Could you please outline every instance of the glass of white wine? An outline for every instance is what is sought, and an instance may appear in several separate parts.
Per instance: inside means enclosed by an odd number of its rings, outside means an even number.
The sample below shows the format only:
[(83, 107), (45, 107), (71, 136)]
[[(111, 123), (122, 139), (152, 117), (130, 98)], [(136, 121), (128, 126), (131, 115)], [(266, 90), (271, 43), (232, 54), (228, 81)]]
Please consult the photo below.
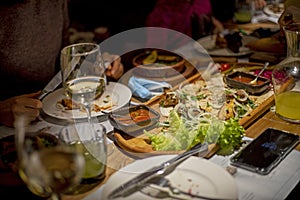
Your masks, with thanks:
[(23, 117), (19, 117), (16, 121), (16, 127), (15, 138), (18, 156), (18, 169), (20, 176), (31, 192), (38, 196), (51, 199), (52, 200), (60, 200), (64, 192), (80, 183), (82, 175), (84, 171), (85, 160), (81, 153), (59, 141), (59, 139), (54, 135), (43, 131), (31, 132), (26, 131), (26, 129)]
[(93, 101), (101, 97), (101, 96), (105, 90), (106, 84), (105, 70), (104, 63), (101, 53), (99, 45), (92, 43), (79, 43), (64, 47), (61, 52), (61, 69), (62, 73), (63, 85), (66, 95), (75, 102), (83, 105), (87, 113), (88, 122), (92, 125), (92, 111)]

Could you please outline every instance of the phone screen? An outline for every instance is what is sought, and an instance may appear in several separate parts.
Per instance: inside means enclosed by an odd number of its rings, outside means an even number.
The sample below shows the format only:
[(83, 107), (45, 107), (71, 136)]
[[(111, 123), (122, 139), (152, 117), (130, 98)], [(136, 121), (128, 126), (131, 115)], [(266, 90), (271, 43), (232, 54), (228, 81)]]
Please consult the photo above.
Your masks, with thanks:
[(282, 159), (294, 148), (299, 141), (299, 136), (291, 133), (285, 132), (271, 128), (268, 128), (260, 135), (252, 141), (244, 148), (231, 158), (231, 163), (236, 166), (244, 168), (262, 174), (268, 174), (275, 166), (279, 164)]

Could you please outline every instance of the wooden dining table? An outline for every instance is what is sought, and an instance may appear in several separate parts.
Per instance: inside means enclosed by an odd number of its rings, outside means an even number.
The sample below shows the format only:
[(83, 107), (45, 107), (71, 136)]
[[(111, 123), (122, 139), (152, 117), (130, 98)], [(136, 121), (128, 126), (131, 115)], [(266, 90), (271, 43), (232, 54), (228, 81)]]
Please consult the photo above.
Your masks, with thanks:
[[(274, 110), (274, 98), (269, 103), (267, 108), (265, 109), (249, 123), (246, 124), (245, 133), (246, 137), (255, 138), (261, 134), (264, 130), (271, 127), (289, 132), (300, 135), (300, 124), (291, 123), (283, 120), (277, 116)], [(82, 199), (87, 196), (98, 190), (102, 186), (106, 183), (113, 174), (124, 167), (136, 161), (138, 158), (133, 157), (130, 153), (126, 155), (126, 152), (120, 148), (116, 147), (116, 144), (110, 144), (108, 148), (115, 148), (112, 154), (108, 156), (108, 161), (107, 165), (106, 176), (103, 181), (86, 192), (81, 194), (69, 196), (64, 196), (64, 200), (77, 200)], [(242, 24), (238, 25), (233, 23), (228, 23), (224, 25), (227, 28), (236, 30), (243, 29), (250, 32), (258, 28), (268, 28), (272, 29), (275, 28), (279, 28), (278, 24), (270, 23)], [(215, 57), (214, 60), (216, 62), (220, 61), (237, 62), (238, 58), (232, 57), (223, 57), (221, 58)], [(158, 110), (158, 106), (157, 102), (153, 101), (146, 105)], [(295, 147), (295, 151), (300, 151), (300, 144)], [(294, 191), (299, 189), (299, 182), (294, 190)]]
[[(108, 181), (110, 177), (124, 167), (134, 162), (139, 159), (134, 157), (130, 154), (128, 154), (114, 143), (108, 144), (108, 152), (113, 152), (108, 155), (106, 174), (104, 180), (97, 184), (83, 185), (82, 186), (80, 194), (72, 195), (63, 195), (63, 200), (81, 200), (95, 192)], [(300, 135), (300, 124), (296, 124), (285, 121), (280, 118), (275, 114), (274, 109), (274, 100), (269, 103), (273, 105), (265, 109), (264, 109), (262, 113), (249, 123), (247, 125), (245, 135), (251, 138), (255, 138), (259, 135), (266, 129), (271, 127), (290, 132), (296, 134)], [(226, 27), (231, 28), (242, 28), (246, 30), (253, 30), (259, 27), (263, 27), (272, 28), (277, 27), (277, 25), (271, 24), (242, 25), (238, 26), (231, 24), (226, 24)], [(148, 106), (157, 110), (158, 106), (157, 102), (151, 102)], [(230, 61), (237, 61), (237, 58), (232, 58), (228, 57), (224, 59), (228, 59)], [(300, 151), (300, 144), (294, 148), (295, 150)], [(299, 183), (295, 190), (299, 189)], [(109, 134), (113, 136), (113, 133)]]
[[(247, 137), (254, 138), (261, 134), (264, 130), (271, 127), (289, 132), (300, 135), (300, 124), (291, 123), (283, 120), (276, 115), (272, 107), (267, 110), (247, 127), (245, 134)], [(106, 173), (106, 177), (103, 181), (86, 192), (81, 194), (69, 196), (64, 196), (64, 199), (78, 200), (83, 198), (99, 189), (102, 185), (106, 183), (112, 174), (113, 174), (122, 168), (138, 160), (129, 154), (124, 153), (124, 150), (116, 147), (115, 144), (110, 144), (108, 148), (114, 148), (113, 153), (108, 156), (108, 160)], [(300, 144), (295, 147), (296, 150), (300, 151)], [(157, 104), (153, 104), (152, 107), (157, 108)]]

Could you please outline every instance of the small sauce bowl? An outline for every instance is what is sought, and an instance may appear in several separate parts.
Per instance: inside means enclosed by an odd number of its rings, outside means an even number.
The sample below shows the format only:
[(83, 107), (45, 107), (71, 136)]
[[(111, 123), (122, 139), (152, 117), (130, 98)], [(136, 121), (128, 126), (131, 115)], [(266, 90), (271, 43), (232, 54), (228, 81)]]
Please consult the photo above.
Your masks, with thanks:
[(122, 108), (111, 113), (110, 114), (108, 118), (109, 118), (110, 122), (115, 129), (120, 130), (129, 135), (130, 135), (134, 136), (143, 134), (143, 130), (148, 130), (152, 129), (157, 126), (160, 118), (160, 114), (156, 111), (144, 105), (139, 105), (135, 106), (131, 106)]
[(235, 71), (235, 72), (229, 74), (225, 76), (225, 83), (230, 87), (239, 89), (243, 89), (249, 93), (251, 94), (258, 95), (263, 93), (269, 89), (270, 89), (270, 80), (266, 78), (262, 77), (258, 77), (257, 82), (257, 84), (253, 84), (249, 83), (254, 79), (257, 77), (256, 76), (252, 74), (244, 72), (239, 71)]

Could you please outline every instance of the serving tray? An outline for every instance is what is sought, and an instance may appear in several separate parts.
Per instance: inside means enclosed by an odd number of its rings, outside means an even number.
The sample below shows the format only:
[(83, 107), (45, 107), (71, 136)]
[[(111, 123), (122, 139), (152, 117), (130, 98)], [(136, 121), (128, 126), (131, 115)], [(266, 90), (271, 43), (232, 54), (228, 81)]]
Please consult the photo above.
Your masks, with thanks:
[[(142, 157), (142, 158), (155, 155), (171, 154), (175, 154), (180, 153), (177, 151), (157, 151), (153, 150), (152, 146), (148, 137), (142, 134), (136, 137), (128, 135), (123, 132), (117, 131), (115, 133), (116, 145), (122, 150), (136, 157)], [(273, 91), (271, 90), (266, 94), (266, 97), (264, 101), (247, 115), (240, 119), (239, 123), (245, 128), (249, 127), (254, 121), (261, 117), (264, 113), (270, 109), (270, 107), (274, 105), (274, 100)], [(232, 68), (225, 73), (231, 72), (235, 70), (240, 70), (247, 71), (258, 70), (263, 67), (263, 64), (257, 63), (234, 63), (236, 64), (231, 64)], [(158, 103), (161, 96), (158, 96), (143, 104), (150, 106), (154, 109), (159, 110), (159, 106)], [(185, 82), (188, 83), (192, 83), (200, 78), (202, 74), (198, 73), (188, 78)], [(218, 146), (211, 145), (209, 153), (206, 157), (210, 157), (218, 150)], [(158, 131), (161, 129), (157, 128), (150, 131)], [(178, 89), (178, 85), (176, 85), (172, 90)], [(162, 116), (161, 121), (166, 120)]]

